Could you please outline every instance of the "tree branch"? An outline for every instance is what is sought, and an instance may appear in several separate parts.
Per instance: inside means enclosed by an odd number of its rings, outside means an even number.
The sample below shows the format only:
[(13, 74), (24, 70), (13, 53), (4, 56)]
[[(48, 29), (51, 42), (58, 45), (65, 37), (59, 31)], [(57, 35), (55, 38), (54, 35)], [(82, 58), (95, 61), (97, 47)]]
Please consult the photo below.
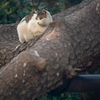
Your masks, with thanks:
[[(68, 9), (69, 13), (63, 14), (65, 12), (63, 12), (57, 15), (61, 16), (56, 18), (59, 20), (57, 20), (52, 23), (51, 24), (46, 31), (43, 36), (42, 36), (36, 40), (32, 40), (33, 45), (30, 46), (30, 40), (27, 44), (23, 44), (17, 49), (15, 50), (21, 51), (16, 53), (11, 53), (9, 56), (8, 50), (5, 52), (8, 46), (10, 52), (14, 51), (14, 48), (19, 44), (18, 39), (16, 32), (16, 26), (9, 25), (8, 27), (4, 26), (1, 26), (3, 30), (0, 33), (1, 37), (0, 38), (0, 45), (2, 45), (0, 48), (1, 57), (0, 58), (0, 65), (6, 65), (2, 67), (0, 71), (0, 91), (0, 99), (3, 100), (12, 100), (10, 99), (17, 100), (29, 100), (27, 99), (33, 100), (36, 98), (38, 99), (46, 93), (58, 87), (63, 84), (63, 82), (67, 79), (72, 78), (78, 74), (80, 72), (82, 72), (89, 69), (94, 68), (100, 65), (99, 59), (100, 55), (100, 9), (99, 4), (100, 6), (100, 1), (96, 0), (87, 0), (80, 4), (80, 6), (75, 7), (76, 10), (71, 12)], [(20, 50), (22, 45), (24, 49)], [(11, 54), (13, 56), (12, 58), (10, 58)], [(11, 38), (11, 43), (10, 41), (8, 42)], [(3, 60), (5, 62), (2, 64)]]

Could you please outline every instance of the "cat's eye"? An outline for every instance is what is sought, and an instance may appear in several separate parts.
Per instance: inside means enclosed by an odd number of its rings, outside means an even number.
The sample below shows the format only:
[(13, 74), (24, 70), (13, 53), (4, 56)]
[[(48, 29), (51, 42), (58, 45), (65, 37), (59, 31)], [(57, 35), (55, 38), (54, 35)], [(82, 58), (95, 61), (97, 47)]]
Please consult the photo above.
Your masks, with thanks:
[(40, 20), (42, 19), (41, 17)]

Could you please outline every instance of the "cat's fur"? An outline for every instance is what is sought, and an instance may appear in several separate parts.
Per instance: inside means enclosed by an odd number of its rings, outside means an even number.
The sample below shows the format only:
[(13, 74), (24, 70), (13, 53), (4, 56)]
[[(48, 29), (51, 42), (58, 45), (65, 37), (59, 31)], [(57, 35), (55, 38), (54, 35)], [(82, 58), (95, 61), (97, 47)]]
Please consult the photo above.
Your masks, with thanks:
[(35, 14), (32, 14), (25, 17), (21, 20), (17, 27), (18, 37), (19, 35), (19, 41), (22, 43), (27, 42), (31, 39), (34, 39), (35, 37), (40, 35), (44, 33), (48, 26), (52, 21), (52, 17), (48, 11), (44, 10), (40, 11), (35, 11)]

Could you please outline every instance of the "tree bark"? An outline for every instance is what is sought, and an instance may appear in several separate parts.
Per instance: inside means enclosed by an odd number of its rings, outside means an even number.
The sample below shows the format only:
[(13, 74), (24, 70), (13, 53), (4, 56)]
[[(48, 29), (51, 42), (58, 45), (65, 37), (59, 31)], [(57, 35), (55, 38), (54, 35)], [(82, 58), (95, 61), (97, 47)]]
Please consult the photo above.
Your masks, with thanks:
[(20, 44), (17, 36), (16, 27), (17, 24), (5, 25), (1, 25), (0, 28), (0, 64), (1, 68), (0, 73), (0, 100), (33, 100), (38, 99), (45, 94), (50, 91), (62, 85), (65, 80), (71, 78), (75, 76), (80, 72), (82, 72), (89, 69), (98, 67), (100, 64), (99, 60), (100, 56), (100, 5), (100, 1), (98, 0), (84, 0), (84, 2), (63, 12), (57, 14), (53, 16), (54, 20), (56, 20), (52, 23), (50, 25), (44, 34), (40, 37), (36, 37), (36, 39), (34, 40), (29, 41), (28, 43)]

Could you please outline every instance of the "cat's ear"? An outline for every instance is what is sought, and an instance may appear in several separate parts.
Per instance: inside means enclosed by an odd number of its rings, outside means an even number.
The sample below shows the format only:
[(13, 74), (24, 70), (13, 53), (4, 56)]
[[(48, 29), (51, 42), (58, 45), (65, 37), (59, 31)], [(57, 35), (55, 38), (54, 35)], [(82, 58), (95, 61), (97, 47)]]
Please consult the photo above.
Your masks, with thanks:
[(46, 10), (45, 11), (43, 8), (42, 13), (46, 14), (47, 13)]
[(33, 11), (36, 12), (34, 13), (38, 15), (39, 11), (37, 10)]
[(37, 13), (37, 11), (33, 11), (35, 12), (36, 15)]

